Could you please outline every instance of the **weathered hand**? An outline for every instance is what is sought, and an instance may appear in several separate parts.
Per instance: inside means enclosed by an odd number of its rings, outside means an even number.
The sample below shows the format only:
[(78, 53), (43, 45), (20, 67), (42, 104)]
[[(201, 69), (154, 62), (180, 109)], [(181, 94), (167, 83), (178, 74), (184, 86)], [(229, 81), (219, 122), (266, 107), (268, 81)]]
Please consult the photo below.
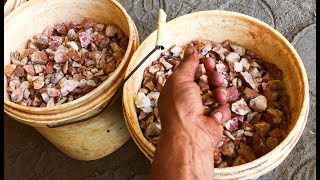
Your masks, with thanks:
[[(158, 102), (159, 112), (162, 127), (160, 139), (156, 150), (150, 179), (155, 180), (165, 179), (169, 180), (173, 179), (177, 180), (200, 179), (213, 179), (214, 159), (214, 149), (221, 138), (223, 129), (221, 124), (230, 118), (231, 114), (229, 107), (226, 105), (227, 97), (224, 88), (219, 87), (223, 85), (223, 77), (219, 74), (212, 71), (208, 72), (208, 79), (212, 86), (217, 87), (213, 92), (213, 99), (220, 104), (211, 112), (210, 116), (204, 115), (205, 108), (202, 103), (201, 95), (201, 91), (198, 85), (194, 82), (194, 78), (199, 62), (199, 56), (197, 50), (193, 47), (188, 47), (185, 51), (185, 55), (184, 59), (177, 67), (167, 81), (161, 92)], [(208, 66), (214, 67), (214, 61), (210, 62), (206, 62)]]
[(196, 140), (197, 145), (208, 148), (213, 149), (221, 139), (223, 129), (221, 125), (220, 125), (231, 117), (230, 109), (226, 103), (227, 99), (224, 87), (218, 87), (223, 85), (223, 77), (218, 73), (212, 71), (207, 74), (211, 85), (217, 87), (213, 92), (213, 99), (221, 105), (215, 108), (209, 116), (204, 115), (204, 111), (205, 109), (202, 103), (200, 88), (194, 80), (195, 73), (199, 64), (199, 58), (197, 50), (193, 47), (188, 47), (185, 51), (184, 59), (174, 71), (167, 81), (161, 92), (158, 103), (159, 109), (159, 115), (161, 119), (162, 129), (161, 137), (174, 134), (183, 134), (187, 136), (191, 139)]

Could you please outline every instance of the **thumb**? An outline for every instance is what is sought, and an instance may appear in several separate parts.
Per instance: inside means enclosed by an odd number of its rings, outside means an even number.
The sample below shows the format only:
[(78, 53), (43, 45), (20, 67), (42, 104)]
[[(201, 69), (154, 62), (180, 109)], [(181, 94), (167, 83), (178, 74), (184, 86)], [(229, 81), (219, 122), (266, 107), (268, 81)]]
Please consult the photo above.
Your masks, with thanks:
[(181, 61), (174, 72), (178, 77), (182, 77), (187, 81), (194, 81), (194, 77), (199, 64), (199, 59), (198, 52), (196, 48), (192, 46), (188, 46), (185, 50), (184, 54), (183, 61)]

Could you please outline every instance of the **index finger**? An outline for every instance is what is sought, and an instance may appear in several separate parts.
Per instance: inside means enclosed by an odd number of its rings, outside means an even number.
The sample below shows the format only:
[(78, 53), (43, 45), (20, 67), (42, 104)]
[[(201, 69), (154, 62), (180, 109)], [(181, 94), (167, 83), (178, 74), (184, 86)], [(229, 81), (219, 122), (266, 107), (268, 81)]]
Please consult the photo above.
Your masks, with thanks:
[(194, 77), (197, 69), (199, 65), (199, 57), (198, 52), (195, 47), (191, 46), (188, 46), (185, 50), (183, 61), (181, 61), (173, 73), (177, 76), (181, 77), (186, 81), (194, 81)]

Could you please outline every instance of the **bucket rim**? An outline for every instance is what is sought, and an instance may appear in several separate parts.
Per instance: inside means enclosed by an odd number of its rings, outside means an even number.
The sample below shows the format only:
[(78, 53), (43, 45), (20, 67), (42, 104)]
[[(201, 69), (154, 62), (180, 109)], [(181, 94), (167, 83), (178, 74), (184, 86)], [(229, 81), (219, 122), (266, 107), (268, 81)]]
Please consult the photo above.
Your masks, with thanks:
[[(48, 112), (63, 109), (68, 109), (71, 107), (76, 106), (80, 103), (84, 103), (88, 97), (91, 97), (99, 91), (103, 92), (109, 88), (111, 84), (112, 87), (114, 81), (119, 77), (120, 73), (126, 69), (126, 65), (130, 62), (130, 56), (132, 49), (133, 44), (134, 46), (135, 41), (139, 41), (139, 35), (135, 31), (135, 25), (128, 14), (124, 8), (120, 3), (115, 0), (111, 0), (107, 1), (100, 0), (100, 2), (105, 4), (108, 3), (113, 3), (118, 9), (125, 18), (127, 22), (129, 30), (129, 37), (128, 35), (129, 40), (127, 48), (125, 53), (123, 59), (119, 65), (114, 72), (112, 72), (110, 76), (97, 87), (90, 92), (83, 96), (73, 101), (58, 105), (50, 107), (29, 107), (17, 104), (13, 102), (6, 98), (4, 100), (4, 104), (9, 106), (15, 109), (30, 113), (36, 114), (40, 112)], [(4, 26), (16, 15), (22, 12), (27, 10), (34, 5), (38, 5), (50, 3), (54, 3), (56, 1), (42, 0), (32, 0), (24, 3), (9, 14), (4, 18)], [(127, 61), (123, 61), (125, 59)]]
[[(214, 168), (215, 174), (215, 178), (219, 178), (224, 179), (230, 176), (242, 174), (241, 178), (243, 178), (250, 173), (254, 173), (250, 170), (256, 169), (265, 170), (260, 167), (265, 167), (267, 164), (272, 165), (274, 159), (272, 157), (280, 151), (287, 150), (289, 154), (299, 139), (305, 127), (308, 118), (309, 106), (309, 86), (305, 68), (299, 55), (295, 49), (285, 37), (269, 25), (253, 17), (241, 13), (222, 10), (208, 10), (206, 11), (201, 11), (195, 12), (178, 17), (168, 22), (168, 24), (173, 24), (176, 22), (185, 21), (193, 17), (201, 18), (201, 16), (223, 16), (235, 18), (245, 21), (250, 22), (252, 25), (260, 27), (267, 30), (271, 34), (280, 42), (291, 52), (290, 55), (295, 62), (300, 76), (303, 88), (301, 95), (303, 102), (297, 116), (296, 124), (293, 127), (285, 139), (275, 148), (271, 151), (253, 161), (238, 166), (222, 168)], [(128, 125), (131, 130), (130, 132), (135, 134), (140, 138), (136, 141), (142, 142), (143, 146), (141, 150), (146, 152), (151, 151), (154, 153), (153, 147), (142, 134), (140, 128), (135, 126), (133, 122), (137, 120), (137, 117), (132, 117), (132, 104), (124, 103), (123, 104), (126, 119)], [(155, 31), (149, 35), (136, 51), (129, 64), (126, 72), (126, 76), (128, 75), (129, 69), (133, 67), (135, 59), (137, 59), (137, 55), (146, 44), (146, 40), (155, 37), (157, 31)], [(129, 98), (125, 90), (128, 88), (128, 84), (124, 86), (123, 97), (123, 101)], [(272, 169), (265, 169), (269, 171), (276, 167), (272, 167)], [(259, 171), (260, 176), (266, 172), (261, 173)], [(288, 154), (286, 154), (281, 161), (285, 158)]]

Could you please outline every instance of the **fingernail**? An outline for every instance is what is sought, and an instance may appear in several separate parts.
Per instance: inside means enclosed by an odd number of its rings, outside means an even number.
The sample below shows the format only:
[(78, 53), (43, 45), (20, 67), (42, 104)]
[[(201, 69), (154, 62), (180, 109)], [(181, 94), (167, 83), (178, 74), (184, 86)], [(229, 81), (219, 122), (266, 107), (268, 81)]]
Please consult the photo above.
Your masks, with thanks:
[(194, 48), (190, 46), (188, 46), (185, 50), (184, 55), (187, 56), (194, 53)]
[(218, 122), (218, 124), (220, 124), (222, 120), (223, 114), (220, 112), (215, 112), (213, 115)]

